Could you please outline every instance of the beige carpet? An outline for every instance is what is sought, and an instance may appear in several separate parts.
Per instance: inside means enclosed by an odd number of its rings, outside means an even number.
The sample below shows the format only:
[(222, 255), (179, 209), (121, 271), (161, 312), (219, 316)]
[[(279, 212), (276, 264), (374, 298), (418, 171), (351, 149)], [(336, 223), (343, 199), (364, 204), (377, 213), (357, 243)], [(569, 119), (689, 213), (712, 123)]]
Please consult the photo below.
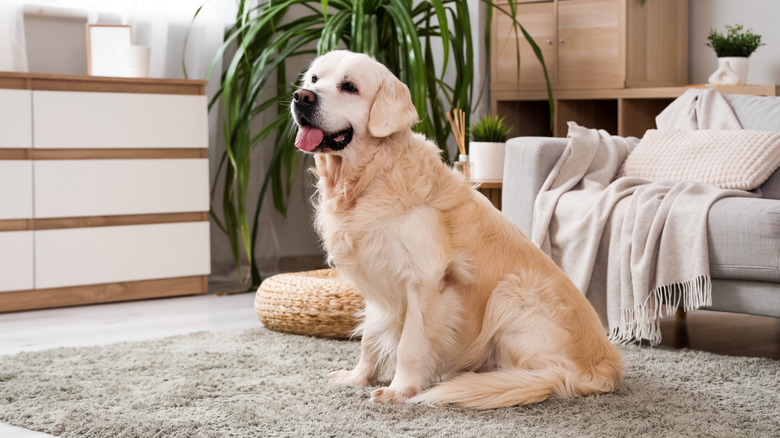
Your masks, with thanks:
[(708, 353), (622, 346), (629, 367), (624, 384), (617, 393), (570, 400), (551, 400), (532, 406), (483, 411), (410, 405), (371, 404), (368, 400), (370, 389), (334, 387), (327, 384), (327, 372), (353, 365), (360, 349), (357, 342), (335, 341), (280, 334), (262, 328), (236, 333), (201, 333), (148, 341), (82, 348), (65, 348), (0, 357), (0, 422), (69, 437), (343, 437), (605, 437), (673, 437), (682, 436), (723, 437), (772, 437), (780, 430), (780, 362), (764, 359), (716, 356)]

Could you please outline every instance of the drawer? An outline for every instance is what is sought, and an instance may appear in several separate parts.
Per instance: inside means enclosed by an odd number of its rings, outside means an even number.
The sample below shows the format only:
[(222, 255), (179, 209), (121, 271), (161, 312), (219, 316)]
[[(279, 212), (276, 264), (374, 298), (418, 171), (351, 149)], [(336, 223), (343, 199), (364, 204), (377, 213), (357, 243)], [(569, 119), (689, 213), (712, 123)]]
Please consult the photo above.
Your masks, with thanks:
[(200, 95), (182, 95), (48, 91), (33, 91), (34, 148), (206, 148), (208, 144), (207, 121), (207, 97)]
[(5, 89), (0, 91), (0, 148), (28, 148), (32, 147), (31, 97), (31, 90), (9, 90)]
[(38, 289), (186, 276), (207, 275), (210, 271), (209, 222), (191, 222), (182, 223), (46, 230), (35, 232), (35, 284)]
[(33, 196), (32, 173), (33, 166), (32, 161), (26, 160), (0, 160), (0, 220), (7, 219), (24, 219), (33, 217)]
[(34, 285), (33, 280), (33, 265), (34, 261), (33, 254), (33, 231), (15, 231), (11, 232), (0, 232), (0, 292), (33, 289)]
[(209, 211), (208, 159), (131, 159), (126, 160), (43, 160), (34, 162), (35, 206), (35, 218), (43, 218), (187, 212)]

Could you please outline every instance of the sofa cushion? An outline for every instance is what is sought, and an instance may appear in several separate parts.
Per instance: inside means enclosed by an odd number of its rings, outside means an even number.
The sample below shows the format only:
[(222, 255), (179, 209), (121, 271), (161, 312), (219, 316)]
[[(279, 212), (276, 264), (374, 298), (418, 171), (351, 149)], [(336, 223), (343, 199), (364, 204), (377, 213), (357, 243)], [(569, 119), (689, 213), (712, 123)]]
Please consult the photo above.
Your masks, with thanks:
[[(724, 96), (730, 104), (740, 123), (744, 129), (780, 131), (780, 97), (776, 96), (758, 96), (750, 95), (730, 94)], [(776, 170), (774, 174), (761, 186), (762, 196), (766, 198), (780, 199), (780, 170)]]
[(721, 188), (745, 190), (751, 190), (760, 186), (774, 171), (780, 164), (780, 133), (772, 131), (740, 130), (648, 130), (637, 146), (626, 159), (620, 172), (620, 176), (631, 176), (656, 181), (682, 181), (691, 180), (714, 185)]
[(756, 198), (726, 197), (715, 202), (710, 209), (708, 220), (709, 254), (711, 274), (712, 278), (754, 280), (780, 282), (780, 203), (776, 200)]
[(733, 94), (725, 96), (743, 128), (751, 130), (770, 130), (780, 132), (780, 97), (772, 96), (758, 96)]

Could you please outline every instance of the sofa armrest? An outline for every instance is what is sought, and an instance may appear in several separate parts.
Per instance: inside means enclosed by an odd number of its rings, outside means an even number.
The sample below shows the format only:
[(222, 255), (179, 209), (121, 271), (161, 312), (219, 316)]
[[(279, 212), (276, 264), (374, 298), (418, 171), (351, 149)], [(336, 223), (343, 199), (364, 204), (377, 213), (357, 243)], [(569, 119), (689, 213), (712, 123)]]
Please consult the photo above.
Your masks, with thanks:
[(536, 197), (548, 175), (562, 154), (568, 142), (567, 138), (539, 137), (518, 137), (507, 140), (505, 155), (504, 172), (502, 194), (502, 211), (509, 219), (519, 227), (524, 234), (530, 237), (533, 223), (533, 209)]

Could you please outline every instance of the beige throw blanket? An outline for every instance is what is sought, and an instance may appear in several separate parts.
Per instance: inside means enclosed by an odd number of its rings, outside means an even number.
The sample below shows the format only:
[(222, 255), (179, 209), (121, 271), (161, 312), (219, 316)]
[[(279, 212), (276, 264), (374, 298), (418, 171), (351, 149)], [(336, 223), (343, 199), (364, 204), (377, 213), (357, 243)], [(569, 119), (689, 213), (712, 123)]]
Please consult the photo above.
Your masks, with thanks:
[(693, 88), (688, 90), (663, 110), (656, 118), (656, 124), (659, 130), (675, 129), (680, 130), (690, 130), (705, 129), (716, 130), (743, 129), (727, 100), (714, 88), (697, 89)]
[(718, 189), (712, 186), (691, 182), (649, 182), (640, 178), (626, 177), (615, 180), (625, 158), (638, 142), (636, 138), (613, 137), (606, 132), (587, 129), (570, 122), (567, 148), (544, 184), (536, 200), (532, 240), (548, 254), (586, 295), (608, 326), (611, 339), (617, 341), (648, 340), (652, 345), (661, 342), (660, 319), (665, 303), (670, 314), (678, 304), (688, 310), (711, 304), (707, 232), (707, 216), (711, 204), (720, 197), (745, 193)]

